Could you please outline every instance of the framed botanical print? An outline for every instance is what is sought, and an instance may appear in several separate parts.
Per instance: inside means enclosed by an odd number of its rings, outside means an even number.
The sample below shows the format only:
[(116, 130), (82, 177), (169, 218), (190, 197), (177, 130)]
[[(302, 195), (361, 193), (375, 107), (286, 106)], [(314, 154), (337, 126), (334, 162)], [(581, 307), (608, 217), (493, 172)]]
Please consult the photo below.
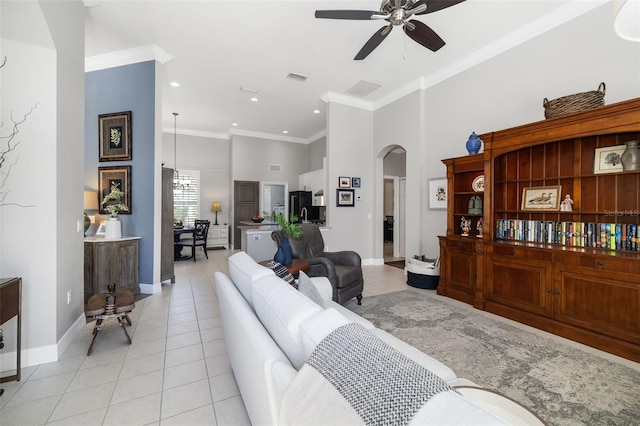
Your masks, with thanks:
[(127, 161), (132, 159), (132, 152), (131, 147), (132, 143), (131, 136), (131, 111), (116, 113), (99, 115), (99, 162), (112, 161)]
[(429, 209), (447, 209), (447, 178), (437, 178), (435, 179), (429, 179)]
[(129, 210), (119, 210), (118, 214), (132, 214), (131, 195), (131, 166), (118, 166), (116, 167), (99, 167), (99, 210), (100, 214), (108, 214), (102, 203), (104, 198), (111, 192), (112, 186), (115, 186), (124, 193), (123, 199), (118, 202), (113, 202), (113, 204), (124, 204)]

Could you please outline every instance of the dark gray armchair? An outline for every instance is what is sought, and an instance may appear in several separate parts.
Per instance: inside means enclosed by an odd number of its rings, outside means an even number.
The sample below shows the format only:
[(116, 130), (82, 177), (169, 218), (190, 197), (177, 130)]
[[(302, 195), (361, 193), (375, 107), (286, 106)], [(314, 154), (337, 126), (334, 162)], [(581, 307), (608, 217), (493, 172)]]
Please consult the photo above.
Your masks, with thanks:
[[(288, 237), (291, 245), (293, 258), (305, 259), (309, 262), (310, 268), (306, 275), (313, 277), (327, 277), (332, 285), (333, 289), (333, 300), (341, 305), (356, 296), (359, 306), (362, 300), (363, 280), (360, 255), (354, 251), (324, 252), (324, 242), (319, 227), (314, 224), (301, 224), (302, 234), (299, 238)], [(281, 230), (272, 231), (272, 238), (279, 246), (284, 236)]]

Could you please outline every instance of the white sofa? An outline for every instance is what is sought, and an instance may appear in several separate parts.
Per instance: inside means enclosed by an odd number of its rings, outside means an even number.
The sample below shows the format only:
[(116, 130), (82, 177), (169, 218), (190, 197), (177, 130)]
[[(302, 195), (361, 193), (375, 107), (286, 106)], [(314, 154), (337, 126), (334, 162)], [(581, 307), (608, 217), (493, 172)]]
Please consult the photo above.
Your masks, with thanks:
[(238, 252), (229, 258), (229, 277), (220, 271), (214, 275), (229, 359), (252, 425), (301, 424), (340, 424), (346, 418), (344, 412), (351, 409), (347, 406), (339, 408), (321, 387), (309, 387), (308, 376), (300, 373), (309, 369), (305, 362), (318, 343), (338, 327), (350, 323), (357, 323), (389, 345), (454, 387), (461, 387), (460, 391), (445, 391), (432, 396), (413, 416), (409, 424), (528, 424), (542, 424), (537, 417), (511, 400), (493, 393), (484, 392), (471, 382), (457, 377), (451, 369), (404, 342), (377, 328), (370, 322), (331, 300), (332, 290), (328, 279), (320, 277), (310, 279), (322, 298), (321, 306), (275, 275), (271, 269), (261, 266), (244, 252)]

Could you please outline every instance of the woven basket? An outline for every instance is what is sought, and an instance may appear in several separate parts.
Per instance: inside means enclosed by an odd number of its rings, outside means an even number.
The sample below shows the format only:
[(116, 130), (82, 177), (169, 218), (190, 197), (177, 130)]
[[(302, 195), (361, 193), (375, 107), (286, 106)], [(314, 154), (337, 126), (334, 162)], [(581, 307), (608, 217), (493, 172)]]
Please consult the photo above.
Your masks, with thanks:
[(605, 83), (601, 82), (597, 90), (570, 95), (558, 98), (550, 101), (546, 98), (544, 98), (543, 105), (545, 112), (545, 118), (547, 119), (585, 110), (602, 106), (604, 105)]

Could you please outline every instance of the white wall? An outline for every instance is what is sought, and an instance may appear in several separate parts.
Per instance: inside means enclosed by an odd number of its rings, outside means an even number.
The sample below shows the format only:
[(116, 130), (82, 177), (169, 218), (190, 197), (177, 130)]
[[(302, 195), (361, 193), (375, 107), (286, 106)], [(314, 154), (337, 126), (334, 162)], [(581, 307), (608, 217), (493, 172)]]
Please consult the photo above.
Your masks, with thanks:
[[(465, 143), (472, 131), (483, 133), (537, 121), (544, 120), (543, 100), (596, 89), (602, 80), (608, 85), (604, 103), (609, 104), (640, 96), (640, 44), (622, 40), (615, 35), (613, 30), (614, 4), (606, 4), (558, 28), (552, 30), (513, 49), (423, 91), (423, 97), (426, 108), (423, 113), (426, 131), (425, 143), (427, 147), (425, 179), (422, 186), (426, 191), (428, 179), (446, 176), (446, 169), (440, 159), (466, 155)], [(445, 211), (429, 210), (424, 207), (422, 218), (424, 231), (422, 237), (426, 244), (426, 253), (437, 253), (437, 235), (444, 235), (446, 228)], [(604, 27), (609, 29), (602, 38), (602, 31), (592, 31), (593, 27)], [(408, 199), (414, 193), (408, 191)], [(408, 172), (408, 183), (411, 176)]]
[[(222, 211), (218, 213), (218, 224), (229, 223), (231, 210), (229, 190), (230, 168), (229, 158), (230, 142), (224, 139), (210, 138), (180, 134), (177, 134), (177, 145), (178, 170), (199, 170), (201, 179), (200, 204), (200, 218), (210, 220), (213, 224), (215, 220), (215, 213), (210, 211), (213, 200), (221, 203)], [(174, 153), (174, 133), (163, 133), (162, 140), (162, 157), (165, 167), (173, 169), (175, 164)]]
[[(359, 253), (365, 263), (374, 256), (373, 237), (372, 231), (374, 223), (383, 223), (375, 218), (375, 205), (374, 156), (371, 150), (373, 139), (373, 112), (366, 110), (330, 102), (327, 106), (327, 168), (326, 172), (328, 185), (325, 194), (327, 217), (327, 223), (332, 229), (326, 234), (325, 242), (329, 247), (329, 251), (353, 250)], [(336, 191), (339, 176), (361, 177), (361, 188), (355, 188), (355, 207), (336, 207)]]
[[(0, 208), (0, 277), (19, 276), (23, 277), (22, 314), (22, 364), (26, 366), (55, 360), (69, 342), (62, 342), (75, 321), (83, 316), (83, 233), (76, 230), (77, 222), (82, 220), (82, 169), (77, 170), (77, 165), (82, 164), (83, 94), (82, 90), (83, 55), (79, 43), (70, 41), (76, 36), (83, 41), (84, 11), (80, 2), (49, 3), (41, 10), (38, 2), (1, 2), (1, 35), (0, 56), (8, 58), (7, 66), (2, 69), (2, 122), (11, 123), (11, 113), (16, 120), (37, 104), (36, 108), (20, 129), (16, 162), (5, 185), (11, 192), (5, 202), (11, 204)], [(15, 355), (10, 355), (14, 339), (12, 326), (4, 326), (6, 346), (1, 359), (2, 371), (15, 366)], [(66, 304), (66, 291), (72, 292), (72, 303)], [(55, 45), (67, 43), (56, 55)], [(2, 127), (3, 136), (10, 126)]]

